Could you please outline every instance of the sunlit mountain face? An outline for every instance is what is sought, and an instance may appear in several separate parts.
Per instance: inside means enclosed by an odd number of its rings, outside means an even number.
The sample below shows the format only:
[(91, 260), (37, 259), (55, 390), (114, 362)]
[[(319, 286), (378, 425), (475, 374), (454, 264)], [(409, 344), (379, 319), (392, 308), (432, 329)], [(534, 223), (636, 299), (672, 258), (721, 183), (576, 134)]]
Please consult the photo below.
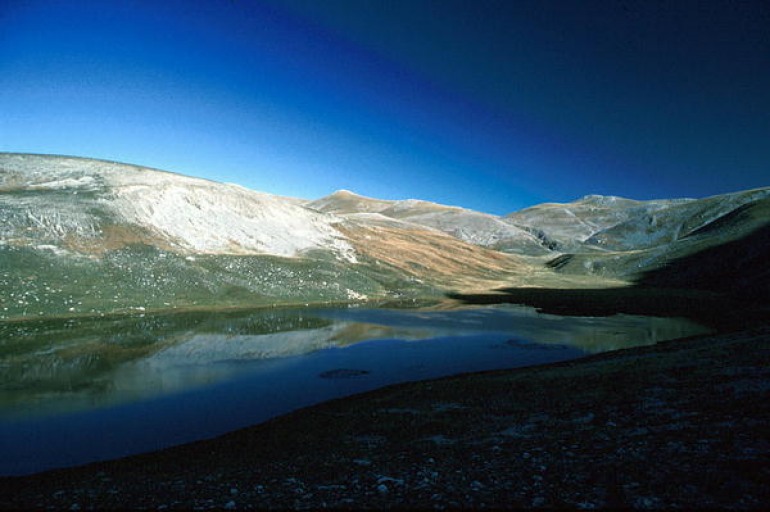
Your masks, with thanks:
[[(395, 300), (439, 299), (449, 292), (516, 286), (563, 288), (623, 286), (644, 282), (661, 286), (714, 289), (761, 290), (766, 278), (758, 261), (765, 255), (770, 189), (758, 189), (699, 199), (639, 201), (611, 196), (587, 196), (570, 203), (546, 203), (501, 216), (419, 200), (381, 200), (341, 191), (313, 201), (277, 196), (240, 187), (126, 164), (91, 159), (18, 154), (0, 154), (0, 208), (4, 221), (0, 229), (0, 276), (4, 290), (0, 314), (5, 319), (172, 309), (183, 307), (216, 307)], [(738, 251), (741, 255), (732, 271), (719, 264), (721, 255)], [(676, 264), (686, 266), (686, 273), (665, 274)]]

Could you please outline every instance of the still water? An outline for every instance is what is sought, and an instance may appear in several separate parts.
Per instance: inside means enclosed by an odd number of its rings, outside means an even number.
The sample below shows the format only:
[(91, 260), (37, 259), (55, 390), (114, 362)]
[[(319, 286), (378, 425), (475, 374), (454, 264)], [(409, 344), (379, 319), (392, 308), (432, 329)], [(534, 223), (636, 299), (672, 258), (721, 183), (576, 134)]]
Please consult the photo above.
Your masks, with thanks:
[(23, 474), (134, 454), (219, 435), (312, 404), (392, 384), (474, 371), (510, 368), (561, 361), (593, 353), (708, 332), (705, 328), (687, 320), (620, 315), (602, 318), (568, 317), (540, 314), (528, 307), (506, 305), (441, 311), (355, 308), (293, 308), (232, 312), (203, 312), (123, 317), (38, 321), (0, 324), (0, 475)]

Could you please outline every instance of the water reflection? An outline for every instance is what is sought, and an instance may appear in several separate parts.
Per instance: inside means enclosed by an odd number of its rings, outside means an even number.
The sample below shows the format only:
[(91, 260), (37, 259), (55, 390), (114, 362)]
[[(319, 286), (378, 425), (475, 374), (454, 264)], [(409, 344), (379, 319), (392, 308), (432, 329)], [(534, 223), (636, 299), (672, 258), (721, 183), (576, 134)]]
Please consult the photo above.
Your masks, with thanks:
[(539, 314), (532, 308), (503, 305), (447, 311), (431, 311), (348, 308), (309, 309), (305, 308), (231, 312), (202, 312), (98, 319), (56, 320), (0, 324), (0, 456), (0, 474), (17, 474), (131, 454), (221, 434), (311, 404), (404, 381), (425, 379), (471, 371), (507, 368), (565, 360), (587, 353), (645, 344), (705, 332), (705, 328), (684, 320), (619, 315), (607, 318), (581, 318)]
[[(532, 307), (504, 306), (443, 311), (420, 311), (354, 308), (302, 309), (276, 309), (245, 312), (201, 312), (102, 319), (98, 318), (40, 321), (0, 325), (0, 417), (16, 416), (38, 411), (71, 410), (75, 408), (101, 406), (212, 384), (252, 368), (231, 363), (295, 356), (375, 339), (414, 340), (488, 333), (543, 345), (567, 345), (589, 353), (651, 343), (698, 333), (706, 329), (686, 320), (620, 315), (603, 318), (567, 317), (539, 314)], [(504, 340), (492, 344), (496, 349), (521, 348)]]
[(134, 384), (125, 382), (126, 365), (139, 361), (150, 361), (154, 355), (167, 349), (201, 341), (228, 340), (315, 329), (331, 325), (332, 321), (313, 316), (305, 316), (291, 309), (250, 312), (200, 312), (158, 315), (144, 315), (109, 318), (60, 319), (0, 324), (0, 416), (17, 415), (40, 409), (67, 410), (80, 405), (88, 407), (144, 396), (169, 389), (158, 376), (150, 373), (134, 379)]

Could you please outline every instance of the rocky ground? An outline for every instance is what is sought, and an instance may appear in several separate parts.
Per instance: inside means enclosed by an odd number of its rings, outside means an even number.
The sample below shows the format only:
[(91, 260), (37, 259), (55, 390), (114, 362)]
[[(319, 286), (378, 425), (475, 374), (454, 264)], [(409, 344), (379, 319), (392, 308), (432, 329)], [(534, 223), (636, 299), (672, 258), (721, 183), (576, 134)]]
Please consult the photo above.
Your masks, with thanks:
[(69, 509), (137, 508), (141, 509), (342, 508), (574, 507), (586, 509), (608, 507), (659, 508), (762, 508), (770, 502), (770, 325), (721, 334), (675, 341), (547, 366), (461, 376), (397, 386), (312, 407), (224, 437), (126, 459), (26, 477), (0, 479), (0, 508)]

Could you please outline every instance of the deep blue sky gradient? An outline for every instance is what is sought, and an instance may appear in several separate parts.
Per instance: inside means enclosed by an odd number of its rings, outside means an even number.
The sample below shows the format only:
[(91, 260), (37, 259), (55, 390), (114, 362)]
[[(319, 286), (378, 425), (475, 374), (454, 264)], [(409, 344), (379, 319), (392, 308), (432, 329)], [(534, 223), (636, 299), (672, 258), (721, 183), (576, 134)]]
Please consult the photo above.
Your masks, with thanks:
[(606, 1), (558, 2), (519, 0), (386, 0), (144, 1), (69, 1), (0, 0), (0, 151), (65, 154), (124, 161), (242, 185), (282, 195), (316, 198), (341, 188), (380, 198), (420, 198), (502, 214), (542, 201), (568, 201), (592, 192), (638, 198), (695, 197), (770, 185), (770, 6), (766, 2)]

